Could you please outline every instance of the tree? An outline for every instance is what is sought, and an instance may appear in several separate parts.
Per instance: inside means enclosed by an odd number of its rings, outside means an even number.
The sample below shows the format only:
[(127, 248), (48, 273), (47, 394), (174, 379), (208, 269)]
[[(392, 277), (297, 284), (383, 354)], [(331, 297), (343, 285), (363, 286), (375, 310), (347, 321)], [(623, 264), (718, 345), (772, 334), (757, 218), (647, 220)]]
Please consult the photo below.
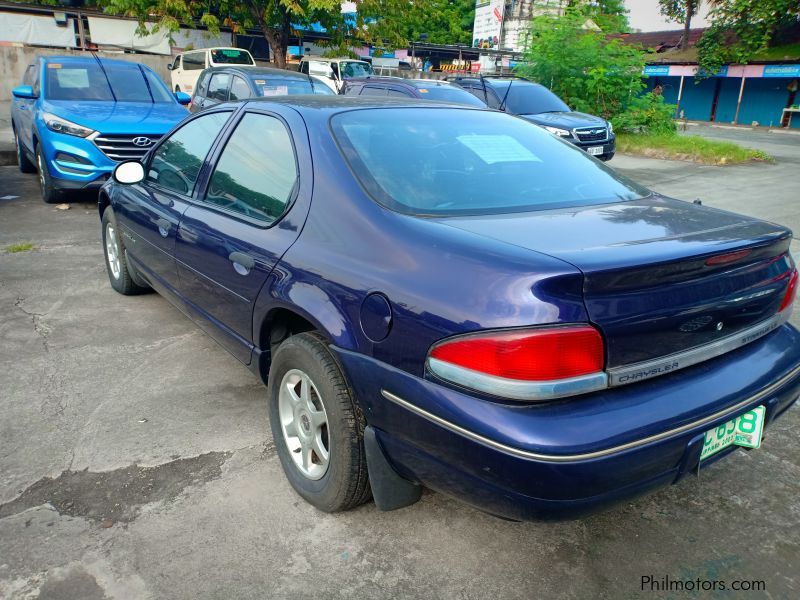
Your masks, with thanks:
[(742, 64), (749, 62), (757, 53), (767, 48), (781, 38), (782, 34), (800, 26), (800, 2), (796, 0), (716, 0), (709, 14), (711, 24), (697, 44), (700, 73), (708, 75), (716, 73), (722, 65), (731, 62)]
[(660, 10), (661, 14), (669, 19), (684, 25), (684, 29), (679, 44), (681, 50), (685, 50), (688, 46), (690, 25), (692, 19), (698, 12), (701, 0), (659, 0)]
[(218, 33), (220, 25), (231, 26), (235, 32), (245, 28), (258, 28), (269, 44), (276, 66), (285, 67), (288, 43), (293, 24), (305, 25), (317, 21), (331, 22), (340, 18), (340, 0), (220, 0), (215, 4), (200, 0), (100, 0), (109, 12), (138, 18), (142, 31), (146, 30), (144, 23), (156, 19), (154, 30), (167, 30), (170, 34), (178, 31), (181, 24), (195, 25), (199, 22), (213, 33)]
[(609, 40), (603, 32), (583, 29), (588, 17), (584, 7), (568, 7), (563, 16), (545, 14), (533, 18), (530, 30), (530, 44), (525, 53), (526, 64), (518, 68), (518, 72), (548, 87), (576, 110), (602, 115), (607, 118), (623, 112), (632, 99), (644, 89), (642, 74), (645, 63), (645, 54), (641, 47), (623, 44), (619, 39)]

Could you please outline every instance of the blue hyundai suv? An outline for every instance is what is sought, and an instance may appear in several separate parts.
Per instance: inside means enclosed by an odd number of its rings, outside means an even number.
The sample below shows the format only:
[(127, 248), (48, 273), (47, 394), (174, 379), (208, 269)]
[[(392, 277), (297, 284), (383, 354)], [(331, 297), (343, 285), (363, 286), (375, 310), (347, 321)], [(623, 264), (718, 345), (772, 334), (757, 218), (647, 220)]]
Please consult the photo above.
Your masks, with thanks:
[(188, 104), (190, 96), (179, 92), (173, 95), (154, 71), (145, 65), (124, 61), (101, 59), (93, 55), (84, 57), (53, 56), (40, 58), (28, 68), (22, 85), (14, 88), (11, 114), (20, 170), (26, 173), (38, 172), (43, 200), (48, 203), (59, 202), (62, 190), (90, 189), (99, 188), (107, 179), (118, 162), (142, 157), (149, 148), (188, 113), (182, 104)]

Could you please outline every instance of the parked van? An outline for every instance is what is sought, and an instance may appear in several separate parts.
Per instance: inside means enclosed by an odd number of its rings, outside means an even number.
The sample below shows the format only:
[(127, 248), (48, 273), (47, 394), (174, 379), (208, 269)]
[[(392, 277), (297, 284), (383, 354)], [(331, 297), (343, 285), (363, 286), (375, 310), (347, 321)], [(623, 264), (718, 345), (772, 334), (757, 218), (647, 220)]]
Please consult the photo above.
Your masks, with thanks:
[(366, 61), (347, 58), (340, 58), (304, 57), (300, 64), (300, 72), (306, 74), (314, 76), (324, 81), (334, 92), (339, 93), (345, 79), (375, 75), (372, 66)]
[(217, 47), (188, 51), (177, 55), (172, 63), (167, 67), (171, 72), (171, 86), (174, 91), (181, 91), (191, 94), (193, 91), (200, 74), (205, 68), (216, 66), (236, 65), (243, 66), (255, 66), (255, 61), (249, 51), (238, 48)]

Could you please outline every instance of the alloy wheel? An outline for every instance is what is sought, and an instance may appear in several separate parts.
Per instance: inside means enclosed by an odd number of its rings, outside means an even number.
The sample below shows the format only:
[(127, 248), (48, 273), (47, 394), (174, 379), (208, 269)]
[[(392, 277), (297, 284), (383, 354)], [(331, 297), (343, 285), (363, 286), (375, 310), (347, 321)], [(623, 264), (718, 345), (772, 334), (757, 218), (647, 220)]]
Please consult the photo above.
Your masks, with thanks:
[(328, 434), (328, 419), (322, 399), (315, 384), (306, 373), (298, 369), (292, 369), (285, 374), (279, 388), (278, 405), (280, 422), (284, 440), (294, 464), (303, 476), (311, 480), (317, 480), (323, 477), (328, 469), (330, 457), (330, 438)]
[(105, 240), (107, 261), (113, 277), (115, 279), (119, 279), (121, 270), (119, 246), (116, 235), (116, 231), (114, 227), (111, 223), (107, 223)]

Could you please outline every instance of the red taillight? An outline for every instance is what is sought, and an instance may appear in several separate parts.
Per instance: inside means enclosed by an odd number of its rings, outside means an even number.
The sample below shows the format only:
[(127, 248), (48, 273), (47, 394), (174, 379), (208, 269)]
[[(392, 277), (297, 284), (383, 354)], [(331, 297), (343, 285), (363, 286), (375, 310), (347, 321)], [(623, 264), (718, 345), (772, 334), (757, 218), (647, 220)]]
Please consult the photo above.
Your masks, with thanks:
[(604, 364), (604, 350), (603, 341), (598, 331), (591, 326), (568, 326), (527, 330), (490, 332), (462, 337), (440, 343), (431, 350), (431, 358), (494, 377), (520, 381), (544, 382), (564, 379), (602, 372)]
[(798, 282), (798, 272), (796, 268), (790, 273), (788, 286), (778, 312), (781, 312), (793, 304), (797, 292)]
[(753, 250), (748, 248), (724, 254), (713, 256), (707, 259), (704, 263), (708, 266), (716, 266), (728, 264), (736, 262), (746, 257), (751, 254)]

